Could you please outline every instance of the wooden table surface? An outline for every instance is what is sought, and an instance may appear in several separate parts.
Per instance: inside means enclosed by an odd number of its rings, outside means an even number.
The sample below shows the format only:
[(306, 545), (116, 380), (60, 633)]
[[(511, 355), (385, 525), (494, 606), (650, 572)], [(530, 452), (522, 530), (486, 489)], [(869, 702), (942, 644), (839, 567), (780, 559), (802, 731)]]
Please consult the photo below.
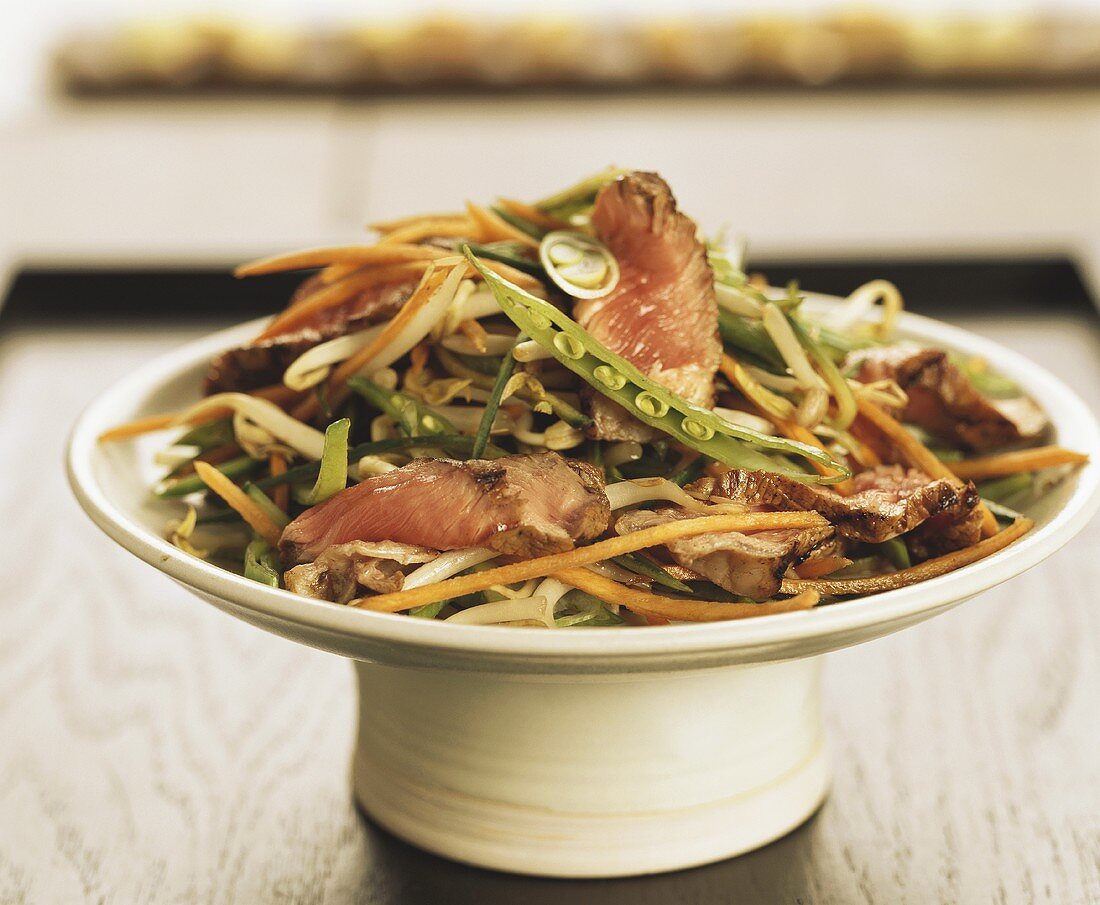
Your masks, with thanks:
[[(1094, 522), (1052, 561), (940, 618), (895, 636), (829, 656), (826, 710), (837, 772), (832, 795), (814, 820), (770, 847), (738, 859), (679, 874), (617, 881), (565, 882), (516, 878), (459, 866), (418, 852), (370, 825), (352, 806), (347, 784), (354, 692), (349, 664), (248, 627), (220, 614), (112, 545), (77, 511), (59, 467), (66, 433), (76, 413), (103, 388), (137, 364), (201, 331), (198, 327), (81, 329), (26, 325), (0, 331), (0, 511), (4, 515), (0, 591), (0, 903), (350, 902), (703, 903), (1083, 903), (1100, 901), (1100, 723), (1098, 719), (1100, 611), (1100, 524)], [(960, 321), (1033, 356), (1075, 386), (1100, 411), (1100, 333), (1094, 316)]]

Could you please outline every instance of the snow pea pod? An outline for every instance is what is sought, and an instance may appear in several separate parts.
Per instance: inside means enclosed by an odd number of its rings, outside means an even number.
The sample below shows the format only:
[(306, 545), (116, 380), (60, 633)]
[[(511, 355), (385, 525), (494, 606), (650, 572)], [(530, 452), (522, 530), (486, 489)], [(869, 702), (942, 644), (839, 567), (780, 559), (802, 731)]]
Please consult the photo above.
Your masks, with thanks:
[[(628, 361), (608, 350), (572, 319), (547, 302), (533, 296), (489, 270), (468, 250), (465, 254), (493, 292), (504, 313), (524, 332), (551, 353), (559, 362), (638, 419), (686, 445), (733, 468), (779, 472), (809, 483), (835, 483), (850, 477), (851, 471), (827, 452), (801, 443), (767, 435), (733, 423), (678, 396), (649, 378)], [(770, 452), (799, 456), (827, 466), (832, 472), (828, 477), (801, 470), (769, 457)]]

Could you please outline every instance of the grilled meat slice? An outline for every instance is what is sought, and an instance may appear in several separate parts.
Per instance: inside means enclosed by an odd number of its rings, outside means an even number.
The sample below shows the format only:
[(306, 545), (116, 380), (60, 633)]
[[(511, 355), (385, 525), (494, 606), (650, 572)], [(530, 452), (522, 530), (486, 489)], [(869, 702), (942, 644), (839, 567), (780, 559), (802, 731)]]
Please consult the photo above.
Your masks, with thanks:
[[(665, 547), (676, 564), (690, 572), (692, 577), (702, 577), (735, 594), (758, 599), (766, 599), (778, 592), (782, 578), (790, 567), (803, 562), (822, 547), (835, 548), (835, 530), (830, 527), (801, 529), (781, 529), (744, 534), (737, 532), (709, 533), (670, 542)], [(667, 508), (653, 511), (635, 510), (622, 515), (615, 524), (615, 529), (620, 535), (680, 519), (700, 517), (698, 513)]]
[(403, 566), (427, 562), (439, 555), (437, 550), (391, 542), (371, 543), (353, 541), (326, 548), (313, 562), (294, 567), (285, 573), (284, 580), (287, 589), (298, 595), (340, 603), (346, 603), (368, 591), (383, 593), (400, 590), (404, 580)]
[(600, 472), (586, 463), (565, 459), (553, 452), (530, 455), (514, 455), (491, 460), (420, 459), (400, 468), (368, 479), (307, 510), (286, 527), (279, 547), (285, 566), (312, 561), (328, 547), (353, 541), (393, 541), (444, 550), (481, 546), (519, 557), (532, 557), (572, 549), (578, 541), (588, 540), (605, 531), (611, 515)]
[[(280, 382), (287, 367), (304, 352), (324, 341), (359, 330), (393, 316), (414, 291), (418, 282), (414, 280), (387, 283), (365, 289), (342, 303), (318, 313), (306, 327), (294, 329), (223, 352), (212, 361), (206, 376), (204, 390), (206, 394), (229, 391), (247, 391)], [(290, 309), (320, 286), (319, 277), (315, 275), (301, 284), (288, 305)]]
[(961, 485), (946, 479), (932, 479), (918, 470), (887, 464), (861, 473), (852, 478), (852, 494), (843, 497), (830, 488), (801, 483), (785, 476), (761, 471), (731, 471), (718, 478), (704, 478), (691, 487), (695, 491), (752, 505), (766, 505), (781, 510), (813, 510), (825, 517), (843, 537), (870, 543), (880, 543), (931, 523), (931, 527), (918, 532), (912, 552), (922, 556), (935, 555), (975, 543), (980, 537), (980, 515), (977, 511), (978, 496), (973, 484)]
[[(709, 408), (713, 401), (714, 379), (721, 355), (713, 277), (703, 243), (696, 238), (697, 224), (678, 210), (669, 186), (656, 174), (635, 171), (604, 187), (596, 198), (592, 219), (597, 235), (617, 258), (621, 277), (616, 289), (602, 298), (576, 301), (573, 312), (578, 322), (605, 346), (632, 362), (652, 379), (692, 402)], [(589, 397), (594, 436), (604, 439), (649, 439), (653, 431), (601, 396)]]
[(1034, 402), (1026, 397), (1003, 400), (989, 399), (977, 390), (963, 371), (949, 360), (947, 353), (909, 343), (902, 343), (893, 346), (860, 350), (850, 353), (844, 365), (863, 383), (892, 379), (908, 394), (909, 402), (899, 416), (905, 421), (919, 426), (940, 438), (971, 450), (987, 450), (1034, 441), (1040, 437), (1047, 425), (1046, 417)]

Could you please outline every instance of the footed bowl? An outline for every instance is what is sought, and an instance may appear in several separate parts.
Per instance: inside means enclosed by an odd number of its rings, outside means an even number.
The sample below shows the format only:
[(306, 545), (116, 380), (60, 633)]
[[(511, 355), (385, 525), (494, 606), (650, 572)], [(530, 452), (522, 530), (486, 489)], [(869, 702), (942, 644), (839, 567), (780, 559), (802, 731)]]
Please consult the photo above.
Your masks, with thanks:
[[(823, 654), (913, 626), (1015, 576), (1048, 557), (1080, 530), (1100, 505), (1100, 427), (1086, 406), (1067, 386), (1025, 358), (966, 331), (906, 313), (900, 333), (934, 345), (982, 357), (1020, 383), (1048, 413), (1060, 444), (1092, 453), (1093, 461), (1028, 509), (1037, 527), (1010, 547), (964, 569), (914, 586), (810, 610), (724, 623), (556, 630), (457, 625), (352, 609), (265, 587), (188, 555), (162, 539), (168, 509), (148, 492), (158, 475), (151, 456), (163, 437), (100, 445), (95, 438), (113, 425), (149, 414), (180, 409), (196, 399), (206, 364), (216, 353), (255, 334), (259, 322), (222, 331), (157, 359), (109, 389), (84, 412), (73, 430), (66, 460), (71, 485), (84, 511), (114, 541), (212, 605), (259, 628), (349, 658), (359, 679), (359, 731), (351, 771), (354, 797), (375, 821), (415, 845), (473, 865), (542, 876), (609, 877), (675, 870), (748, 852), (788, 832), (812, 815), (827, 794), (830, 773), (823, 729), (820, 682)], [(806, 304), (819, 309), (833, 303), (815, 296)]]

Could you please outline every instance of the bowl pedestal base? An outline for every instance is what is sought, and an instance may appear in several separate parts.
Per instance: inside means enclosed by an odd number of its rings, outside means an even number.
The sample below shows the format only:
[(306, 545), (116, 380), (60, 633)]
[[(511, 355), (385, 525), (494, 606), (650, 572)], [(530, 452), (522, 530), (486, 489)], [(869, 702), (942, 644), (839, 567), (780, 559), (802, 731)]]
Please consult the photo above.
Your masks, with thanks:
[(826, 797), (829, 779), (821, 712), (821, 656), (799, 660), (676, 673), (549, 676), (416, 670), (356, 661), (360, 714), (351, 781), (359, 804), (378, 824), (420, 848), (469, 864), (523, 874), (564, 877), (611, 877), (663, 872), (716, 861), (758, 848), (790, 831), (811, 816)]

